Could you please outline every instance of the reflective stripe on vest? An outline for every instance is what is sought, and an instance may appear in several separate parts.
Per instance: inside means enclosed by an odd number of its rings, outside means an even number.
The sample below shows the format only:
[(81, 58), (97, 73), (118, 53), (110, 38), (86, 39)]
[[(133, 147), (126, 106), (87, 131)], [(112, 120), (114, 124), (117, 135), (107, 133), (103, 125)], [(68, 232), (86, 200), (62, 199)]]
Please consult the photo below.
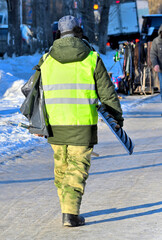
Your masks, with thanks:
[(46, 107), (47, 113), (49, 117), (49, 123), (52, 125), (92, 125), (97, 124), (98, 116), (96, 108), (97, 100), (97, 94), (95, 89), (94, 72), (96, 67), (97, 57), (97, 52), (90, 52), (86, 59), (82, 61), (62, 64), (54, 59), (49, 55), (41, 66), (42, 83), (43, 87)]
[(91, 90), (95, 90), (95, 84), (77, 84), (79, 83), (75, 84), (71, 83), (72, 84), (68, 83), (66, 84), (59, 84), (45, 85), (43, 86), (43, 90), (45, 91), (58, 90), (73, 89), (78, 89)]

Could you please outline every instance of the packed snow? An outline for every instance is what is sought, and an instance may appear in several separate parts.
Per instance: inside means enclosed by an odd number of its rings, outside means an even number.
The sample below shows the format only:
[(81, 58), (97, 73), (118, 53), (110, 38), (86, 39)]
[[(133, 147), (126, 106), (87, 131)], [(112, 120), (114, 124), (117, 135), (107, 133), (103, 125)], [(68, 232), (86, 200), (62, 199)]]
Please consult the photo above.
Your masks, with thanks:
[[(21, 88), (34, 72), (35, 71), (31, 69), (38, 63), (41, 55), (37, 53), (31, 56), (22, 56), (18, 57), (14, 56), (12, 58), (4, 57), (4, 59), (0, 59), (0, 157), (0, 164), (7, 164), (8, 160), (14, 159), (22, 153), (28, 151), (35, 146), (39, 144), (44, 144), (47, 140), (43, 138), (36, 137), (28, 132), (28, 130), (20, 127), (17, 125), (21, 122), (28, 124), (27, 120), (20, 112), (20, 106), (24, 100), (24, 96), (21, 92)], [(112, 73), (118, 76), (123, 74), (122, 73), (121, 65), (118, 61), (115, 65), (113, 59), (115, 51), (111, 51), (109, 47), (106, 55), (100, 55), (108, 71), (111, 70)], [(123, 102), (122, 107), (123, 111), (127, 111), (130, 106)]]
[(22, 122), (28, 124), (27, 120), (20, 112), (20, 107), (25, 98), (21, 92), (21, 88), (34, 72), (32, 69), (38, 62), (41, 54), (36, 54), (32, 56), (25, 56), (8, 58), (6, 57), (0, 60), (0, 156), (0, 160), (1, 164), (5, 163), (6, 165), (8, 159), (14, 159), (18, 155), (25, 151), (27, 151), (32, 148), (37, 144), (40, 144), (46, 141), (45, 139), (36, 137), (33, 135), (29, 134), (28, 130), (18, 126), (18, 123)]

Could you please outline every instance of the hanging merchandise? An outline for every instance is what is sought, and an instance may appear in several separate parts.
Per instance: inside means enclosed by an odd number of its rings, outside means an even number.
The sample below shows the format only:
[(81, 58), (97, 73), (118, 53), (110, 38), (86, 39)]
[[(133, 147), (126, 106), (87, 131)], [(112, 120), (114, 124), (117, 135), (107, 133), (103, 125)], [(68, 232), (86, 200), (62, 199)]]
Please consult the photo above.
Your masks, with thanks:
[(124, 57), (123, 70), (124, 74), (123, 87), (123, 91), (124, 93), (130, 95), (128, 94), (133, 94), (134, 90), (134, 51), (135, 45), (132, 43), (125, 43)]
[[(121, 49), (117, 51), (116, 52), (113, 58), (114, 62), (114, 63), (111, 67), (108, 72), (110, 72), (110, 70), (114, 67), (117, 62), (119, 62), (120, 66), (120, 67), (123, 73), (122, 65), (120, 60), (124, 58), (121, 58), (121, 54), (125, 53), (123, 51), (123, 49)], [(115, 87), (116, 92), (117, 91), (120, 91), (120, 83), (123, 79), (123, 78), (120, 74), (120, 76), (119, 76), (116, 75), (112, 77), (111, 75), (111, 80), (113, 83)]]
[(115, 89), (116, 91), (120, 89), (120, 82), (124, 79), (120, 76), (115, 76), (111, 78), (112, 82), (114, 83)]
[[(145, 94), (153, 94), (154, 92), (158, 92), (159, 86), (158, 78), (156, 74), (153, 70), (152, 65), (150, 59), (150, 51), (152, 43), (153, 42), (139, 42), (141, 43), (136, 44), (136, 57), (135, 76), (135, 84), (136, 88), (135, 91), (136, 93)], [(138, 52), (137, 50), (138, 48)]]

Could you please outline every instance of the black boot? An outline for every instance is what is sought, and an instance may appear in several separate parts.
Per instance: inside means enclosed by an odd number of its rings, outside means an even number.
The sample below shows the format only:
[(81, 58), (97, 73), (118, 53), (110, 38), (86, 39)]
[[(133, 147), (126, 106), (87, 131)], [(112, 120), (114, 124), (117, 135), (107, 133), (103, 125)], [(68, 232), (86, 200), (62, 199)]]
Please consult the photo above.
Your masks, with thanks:
[(63, 226), (70, 227), (72, 227), (81, 226), (85, 224), (85, 219), (82, 217), (83, 216), (70, 214), (64, 213), (63, 212), (62, 217)]

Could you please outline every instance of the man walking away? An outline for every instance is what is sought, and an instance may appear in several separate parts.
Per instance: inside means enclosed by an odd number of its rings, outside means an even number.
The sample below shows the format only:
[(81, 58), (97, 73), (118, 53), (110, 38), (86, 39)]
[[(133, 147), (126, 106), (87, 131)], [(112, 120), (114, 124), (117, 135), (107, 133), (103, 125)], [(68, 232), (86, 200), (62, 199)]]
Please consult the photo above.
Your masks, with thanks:
[(160, 87), (161, 101), (162, 99), (162, 23), (158, 31), (158, 37), (157, 37), (153, 40), (150, 54), (151, 61), (155, 72), (158, 72), (159, 79), (160, 83)]
[(41, 69), (42, 83), (44, 92), (45, 104), (49, 122), (54, 136), (48, 137), (48, 143), (50, 143), (54, 151), (54, 164), (55, 184), (57, 188), (62, 212), (62, 218), (63, 226), (72, 227), (84, 225), (85, 221), (83, 217), (79, 215), (81, 202), (89, 172), (91, 155), (94, 145), (97, 144), (97, 129), (98, 117), (97, 108), (98, 98), (106, 107), (110, 114), (112, 114), (118, 123), (119, 127), (123, 126), (122, 110), (114, 86), (109, 77), (106, 69), (98, 53), (93, 50), (83, 38), (83, 29), (79, 27), (78, 20), (74, 17), (69, 15), (61, 18), (58, 23), (57, 39), (55, 40), (49, 53), (43, 56), (44, 61), (41, 59), (39, 63)]

